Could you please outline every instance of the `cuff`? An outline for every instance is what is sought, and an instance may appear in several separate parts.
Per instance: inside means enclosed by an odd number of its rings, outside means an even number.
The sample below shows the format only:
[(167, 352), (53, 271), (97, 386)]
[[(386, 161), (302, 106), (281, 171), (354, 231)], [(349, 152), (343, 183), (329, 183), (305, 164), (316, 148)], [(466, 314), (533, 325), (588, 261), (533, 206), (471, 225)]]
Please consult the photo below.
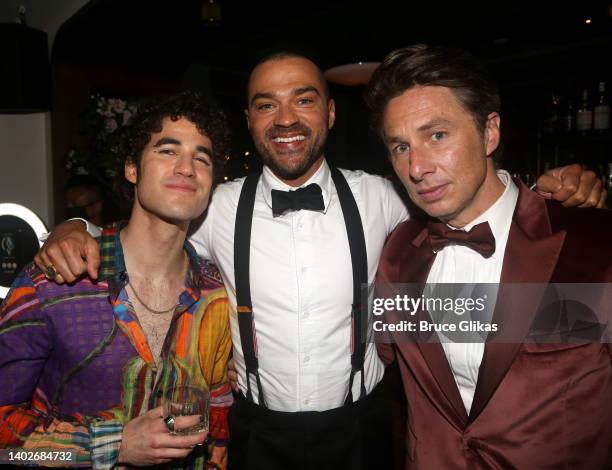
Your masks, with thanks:
[(72, 218), (67, 220), (71, 221), (74, 220), (78, 220), (84, 223), (86, 227), (87, 232), (94, 238), (97, 238), (101, 236), (102, 230), (101, 228), (85, 219), (81, 218)]
[[(102, 230), (101, 228), (94, 224), (93, 224), (85, 219), (81, 218), (71, 218), (66, 221), (71, 221), (76, 220), (80, 221), (85, 224), (86, 231), (94, 238), (98, 238), (101, 236)], [(41, 242), (46, 242), (51, 232), (47, 232), (40, 235), (38, 239)]]
[(102, 420), (93, 422), (89, 424), (90, 443), (90, 452), (92, 468), (98, 470), (105, 470), (113, 468), (116, 464), (119, 456), (119, 452), (122, 440), (123, 425), (117, 420)]

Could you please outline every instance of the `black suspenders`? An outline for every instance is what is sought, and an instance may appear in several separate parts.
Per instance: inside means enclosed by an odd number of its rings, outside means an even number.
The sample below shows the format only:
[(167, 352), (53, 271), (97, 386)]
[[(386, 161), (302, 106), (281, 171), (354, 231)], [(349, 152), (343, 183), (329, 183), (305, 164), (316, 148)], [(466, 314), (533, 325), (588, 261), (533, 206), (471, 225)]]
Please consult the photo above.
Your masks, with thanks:
[(331, 175), (337, 191), (344, 219), (348, 237), (351, 258), (353, 277), (353, 298), (351, 314), (352, 329), (351, 340), (351, 370), (348, 393), (345, 404), (353, 403), (352, 390), (353, 382), (355, 373), (360, 372), (361, 382), (359, 399), (366, 395), (364, 379), (365, 338), (362, 338), (361, 291), (362, 284), (368, 284), (368, 272), (367, 255), (364, 232), (357, 204), (346, 180), (340, 171), (335, 168), (331, 168)]
[[(246, 178), (241, 191), (236, 215), (234, 245), (234, 263), (238, 321), (242, 347), (245, 360), (247, 379), (247, 399), (253, 402), (251, 383), (251, 376), (255, 377), (257, 386), (260, 406), (266, 407), (263, 391), (258, 370), (256, 336), (253, 317), (249, 275), (251, 230), (256, 192), (260, 174), (251, 174)], [(331, 167), (331, 175), (337, 191), (347, 231), (353, 272), (353, 298), (351, 316), (351, 370), (348, 393), (345, 404), (353, 402), (352, 389), (355, 373), (360, 372), (361, 377), (360, 398), (365, 396), (364, 371), (365, 341), (362, 337), (361, 286), (368, 281), (367, 253), (363, 228), (357, 204), (346, 180), (340, 171)]]
[(249, 268), (250, 264), (250, 246), (252, 222), (257, 185), (260, 174), (251, 174), (246, 178), (241, 191), (236, 214), (234, 242), (234, 265), (237, 305), (237, 311), (242, 348), (246, 367), (247, 391), (247, 399), (252, 402), (251, 375), (255, 377), (257, 381), (259, 404), (266, 407), (258, 369), (258, 362), (256, 350), (256, 339), (252, 309)]

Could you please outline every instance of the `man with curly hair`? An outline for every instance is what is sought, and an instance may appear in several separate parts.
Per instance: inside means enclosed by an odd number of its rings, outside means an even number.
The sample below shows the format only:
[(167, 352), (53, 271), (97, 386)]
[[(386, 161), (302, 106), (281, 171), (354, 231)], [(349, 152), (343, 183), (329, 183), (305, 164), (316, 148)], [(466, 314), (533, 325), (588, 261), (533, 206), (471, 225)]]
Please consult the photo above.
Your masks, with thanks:
[[(71, 465), (104, 468), (166, 464), (179, 468), (205, 468), (207, 459), (213, 469), (226, 467), (227, 416), (232, 400), (225, 370), (231, 347), (227, 296), (216, 267), (198, 257), (186, 238), (190, 222), (201, 215), (209, 203), (214, 170), (225, 153), (228, 136), (224, 115), (203, 103), (200, 95), (184, 93), (143, 105), (129, 127), (125, 141), (124, 176), (134, 200), (128, 224), (117, 224), (104, 231), (99, 239), (102, 249), (102, 263), (97, 283), (86, 277), (65, 287), (50, 282), (34, 264), (28, 265), (15, 281), (0, 313), (0, 447), (19, 451), (27, 459), (13, 462), (31, 465)], [(165, 392), (182, 385), (209, 389), (211, 400), (208, 446), (203, 446), (208, 432), (180, 435), (181, 428), (200, 423), (200, 414), (167, 420), (161, 405)]]

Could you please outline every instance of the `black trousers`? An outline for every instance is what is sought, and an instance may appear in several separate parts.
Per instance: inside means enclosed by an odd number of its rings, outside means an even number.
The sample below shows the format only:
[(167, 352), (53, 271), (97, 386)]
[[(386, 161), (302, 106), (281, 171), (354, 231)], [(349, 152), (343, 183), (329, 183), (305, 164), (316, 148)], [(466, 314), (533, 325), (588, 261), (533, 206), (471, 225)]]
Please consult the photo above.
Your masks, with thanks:
[(268, 410), (239, 397), (231, 408), (229, 418), (230, 431), (229, 470), (382, 470), (393, 469), (393, 451), (390, 416), (384, 401), (382, 388), (379, 384), (369, 395), (357, 402), (324, 412), (282, 412)]

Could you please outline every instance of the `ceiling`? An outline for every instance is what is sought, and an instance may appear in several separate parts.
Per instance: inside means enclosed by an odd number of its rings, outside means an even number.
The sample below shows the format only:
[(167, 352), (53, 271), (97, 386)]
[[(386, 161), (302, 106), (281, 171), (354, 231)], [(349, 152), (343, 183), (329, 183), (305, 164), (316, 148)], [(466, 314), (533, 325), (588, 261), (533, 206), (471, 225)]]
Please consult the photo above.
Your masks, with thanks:
[[(388, 52), (398, 47), (420, 41), (444, 43), (471, 49), (486, 58), (498, 60), (605, 38), (609, 40), (612, 23), (609, 12), (610, 2), (577, 2), (572, 6), (559, 6), (561, 2), (515, 1), (499, 0), (486, 6), (478, 2), (355, 1), (339, 0), (296, 2), (263, 0), (255, 2), (220, 0), (223, 15), (221, 24), (213, 27), (204, 25), (199, 14), (203, 0), (183, 0), (156, 2), (148, 0), (92, 0), (63, 26), (58, 35), (54, 49), (54, 60), (84, 63), (111, 64), (154, 70), (166, 69), (184, 70), (189, 64), (199, 63), (244, 74), (259, 57), (274, 49), (297, 49), (310, 55), (324, 68), (356, 61), (378, 61)], [(591, 24), (585, 24), (585, 18), (592, 18)]]

